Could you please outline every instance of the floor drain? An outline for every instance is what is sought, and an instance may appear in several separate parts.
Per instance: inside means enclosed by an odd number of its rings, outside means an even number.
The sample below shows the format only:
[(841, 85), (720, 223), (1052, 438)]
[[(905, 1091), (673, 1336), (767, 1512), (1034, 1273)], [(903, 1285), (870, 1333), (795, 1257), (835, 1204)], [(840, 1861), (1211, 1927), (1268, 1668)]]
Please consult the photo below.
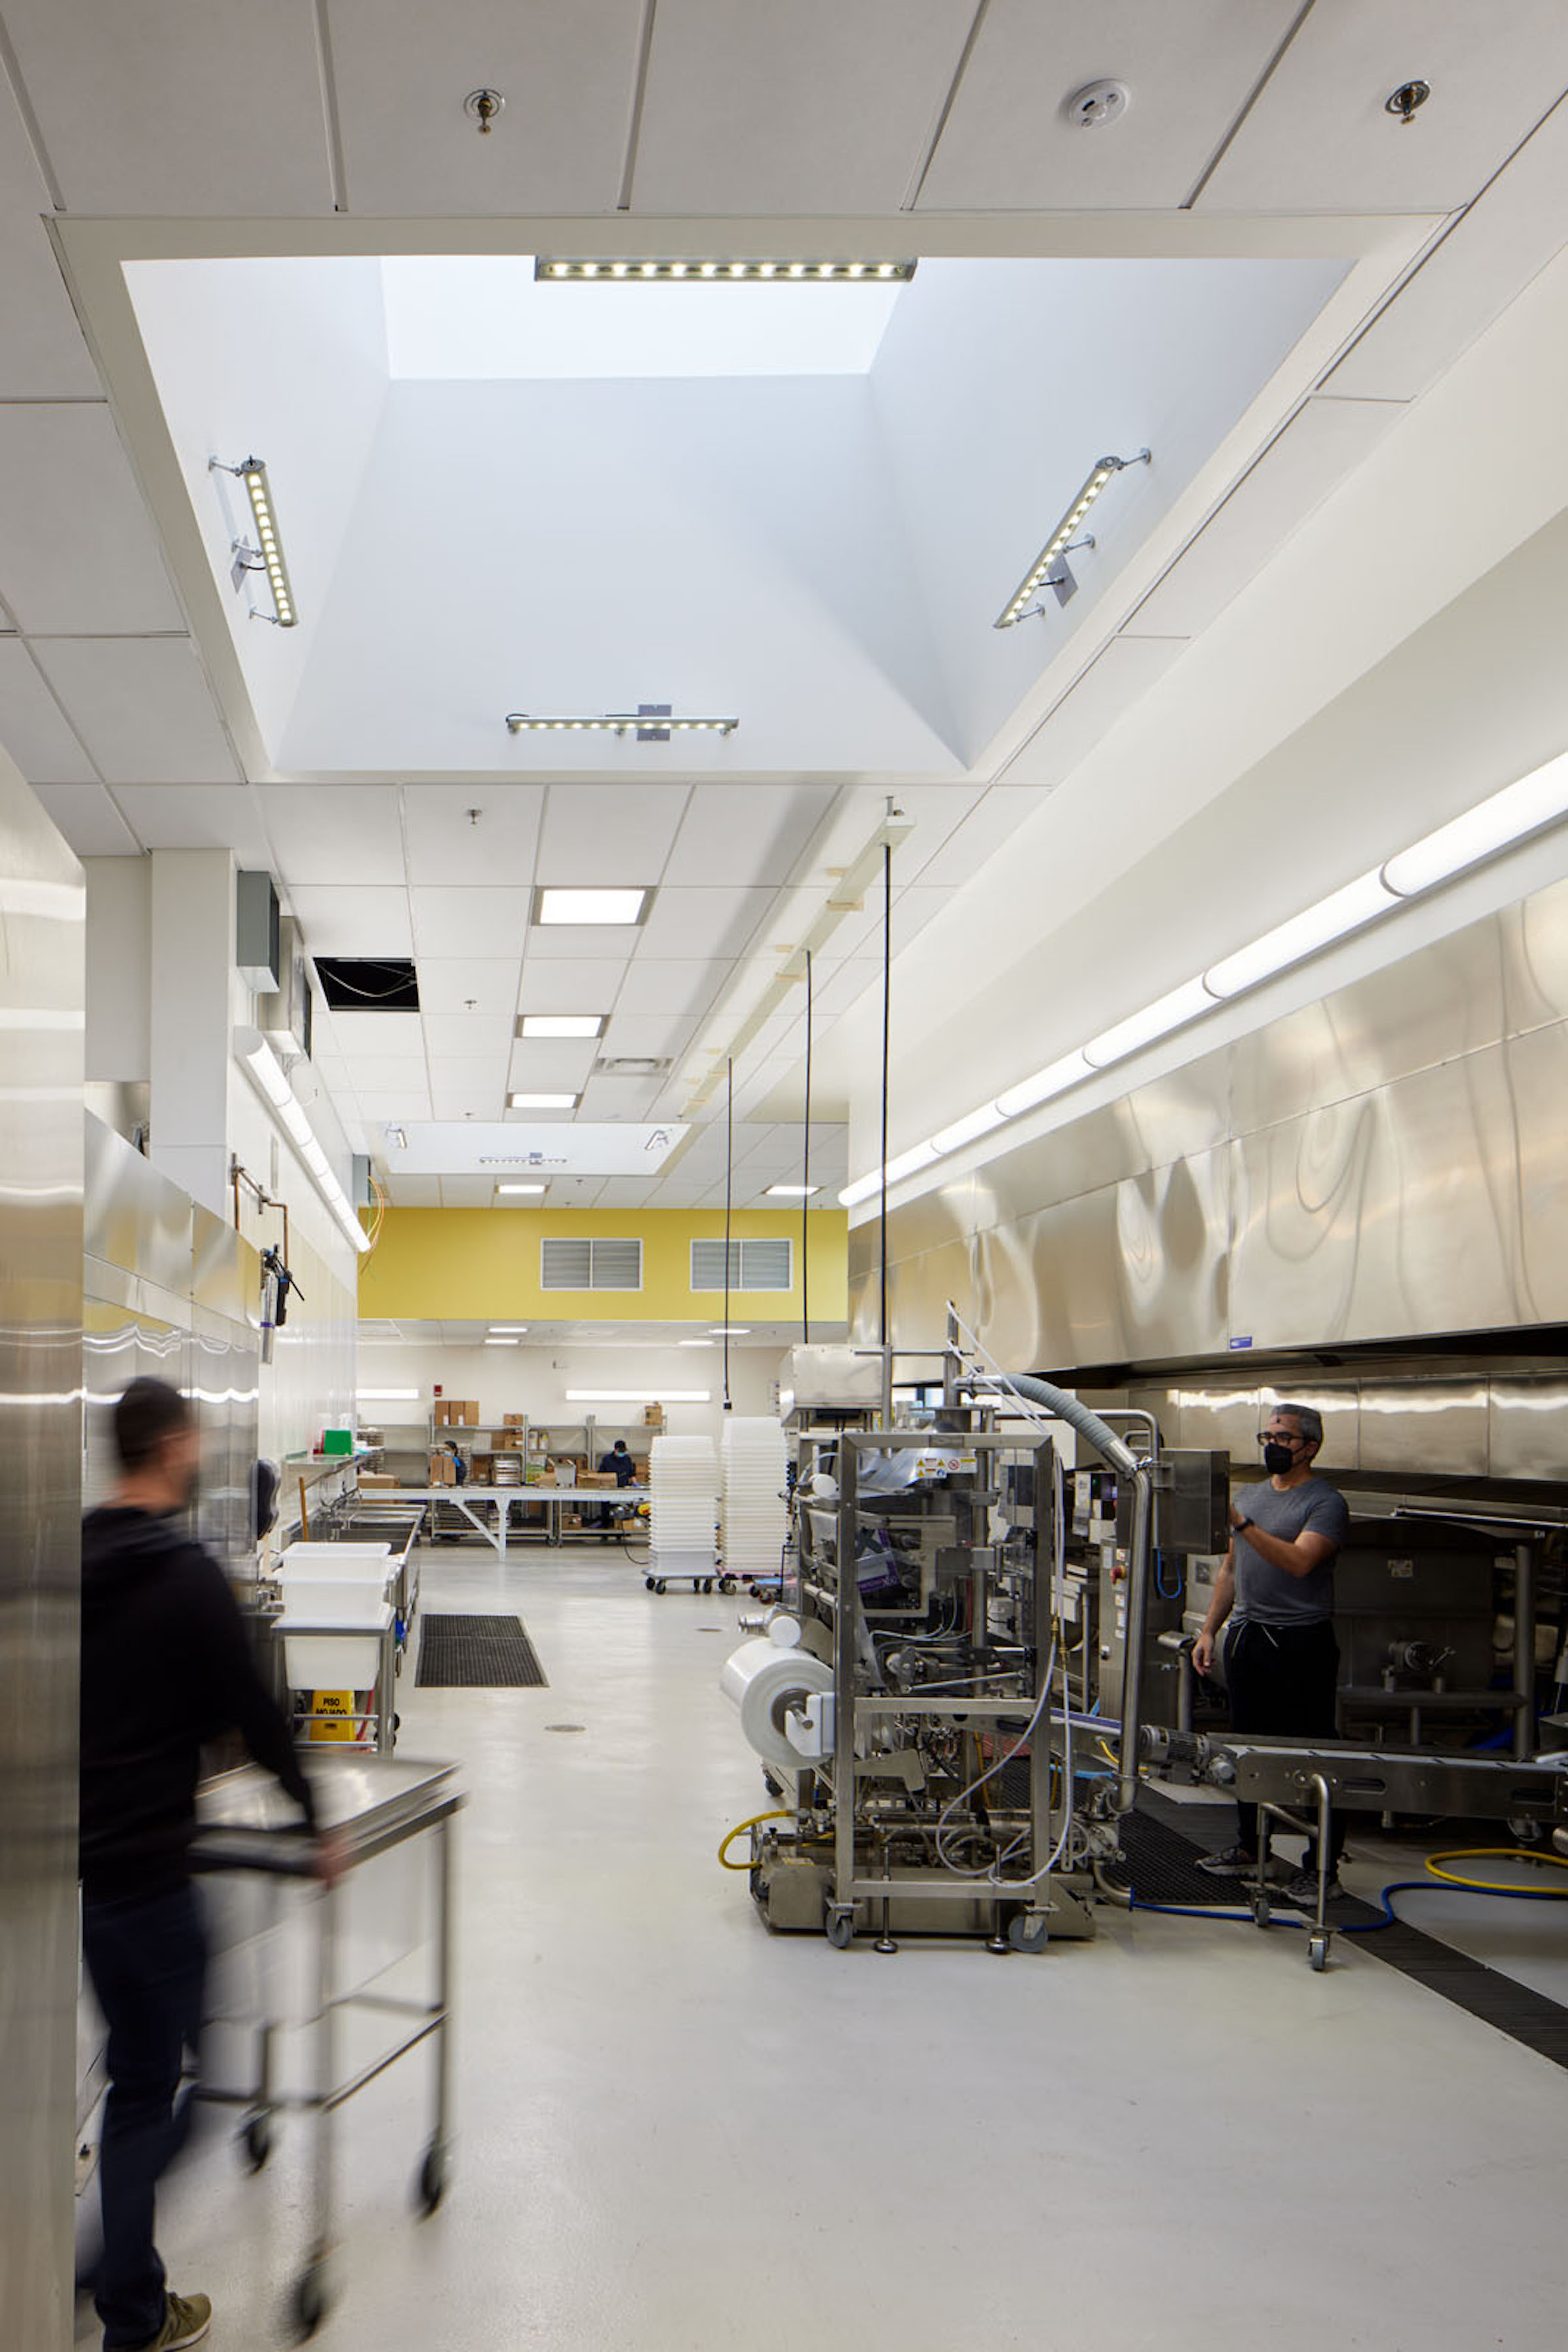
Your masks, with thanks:
[(584, 1732), (586, 1728), (584, 1725), (573, 1723), (556, 1723), (545, 1726), (546, 1732), (570, 1734)]

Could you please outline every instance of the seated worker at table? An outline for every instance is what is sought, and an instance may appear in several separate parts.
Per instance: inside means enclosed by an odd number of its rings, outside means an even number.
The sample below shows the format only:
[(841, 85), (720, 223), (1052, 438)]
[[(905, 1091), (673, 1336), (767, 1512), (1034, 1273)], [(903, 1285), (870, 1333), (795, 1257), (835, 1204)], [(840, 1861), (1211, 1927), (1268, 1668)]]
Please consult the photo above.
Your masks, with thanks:
[[(175, 2112), (186, 2050), (195, 2050), (202, 2023), (206, 1940), (188, 1865), (202, 1747), (233, 1730), (299, 1805), (304, 1827), (315, 1826), (311, 1795), (286, 1723), (258, 1678), (240, 1611), (221, 1569), (181, 1523), (198, 1475), (198, 1433), (185, 1400), (162, 1381), (136, 1379), (115, 1407), (113, 1430), (120, 1475), (110, 1503), (88, 1514), (82, 1532), (79, 1837), (84, 1958), (108, 2027), (108, 2089), (99, 2165), (103, 2241), (95, 2287), (106, 2352), (176, 2352), (208, 2335), (210, 2301), (170, 2294), (153, 2238), (156, 2182), (180, 2147), (186, 2116)], [(319, 1838), (315, 1857), (319, 1875), (337, 1874), (336, 1843)]]
[[(633, 1484), (635, 1479), (635, 1465), (624, 1440), (617, 1439), (612, 1449), (601, 1455), (597, 1465), (600, 1475), (614, 1474), (619, 1490)], [(613, 1525), (612, 1507), (607, 1504), (600, 1506), (599, 1521), (602, 1539), (609, 1539)]]
[[(1224, 1664), (1233, 1731), (1334, 1738), (1339, 1651), (1333, 1630), (1333, 1561), (1349, 1528), (1345, 1499), (1312, 1468), (1322, 1441), (1322, 1420), (1313, 1408), (1283, 1403), (1273, 1408), (1259, 1435), (1267, 1479), (1239, 1490), (1230, 1507), (1232, 1539), (1192, 1656), (1199, 1674), (1210, 1671), (1219, 1630), (1230, 1620)], [(1256, 1806), (1239, 1803), (1239, 1842), (1198, 1864), (1213, 1875), (1249, 1875), (1269, 1842)], [(1302, 1869), (1290, 1878), (1285, 1891), (1293, 1902), (1316, 1906), (1316, 1838), (1309, 1843)], [(1344, 1839), (1343, 1815), (1330, 1816), (1328, 1891), (1338, 1893), (1337, 1867)]]

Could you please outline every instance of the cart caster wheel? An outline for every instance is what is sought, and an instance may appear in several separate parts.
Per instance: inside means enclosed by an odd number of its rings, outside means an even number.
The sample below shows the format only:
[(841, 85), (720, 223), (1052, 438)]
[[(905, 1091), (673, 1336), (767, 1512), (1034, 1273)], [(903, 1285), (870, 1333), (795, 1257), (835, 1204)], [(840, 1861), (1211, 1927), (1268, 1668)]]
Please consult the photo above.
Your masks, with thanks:
[(254, 2174), (265, 2167), (272, 2151), (273, 2142), (273, 2126), (270, 2116), (260, 2115), (252, 2117), (243, 2126), (239, 2137), (247, 2168)]
[(736, 1591), (736, 1580), (728, 1576), (719, 1580), (719, 1591), (726, 1596), (732, 1596)]
[(1271, 1906), (1267, 1895), (1252, 1897), (1251, 1906), (1252, 1916), (1256, 1925), (1261, 1928), (1269, 1926), (1271, 1916)]
[(662, 1578), (656, 1580), (655, 1590), (659, 1595), (665, 1595), (667, 1589), (667, 1580)]
[(825, 1934), (831, 1948), (841, 1951), (848, 1949), (853, 1941), (855, 1925), (852, 1912), (835, 1912), (829, 1915), (825, 1924)]
[(1329, 1951), (1329, 1938), (1327, 1935), (1313, 1934), (1309, 1939), (1308, 1948), (1309, 1966), (1315, 1971), (1322, 1972), (1327, 1969)]
[(1050, 1938), (1049, 1924), (1045, 1916), (1032, 1917), (1027, 1913), (1019, 1913), (1009, 1923), (1008, 1942), (1012, 1951), (1030, 1955), (1037, 1955), (1046, 1950)]
[(650, 1592), (653, 1592), (656, 1589), (655, 1580), (651, 1575), (644, 1578), (645, 1590)]
[(444, 2198), (446, 2183), (446, 2157), (444, 2147), (434, 2143), (426, 2152), (421, 2166), (418, 2182), (418, 2201), (423, 2213), (428, 2217), (438, 2209)]
[(325, 2261), (316, 2261), (299, 2275), (290, 2296), (290, 2317), (295, 2341), (303, 2342), (315, 2335), (328, 2313), (330, 2302), (327, 2267)]

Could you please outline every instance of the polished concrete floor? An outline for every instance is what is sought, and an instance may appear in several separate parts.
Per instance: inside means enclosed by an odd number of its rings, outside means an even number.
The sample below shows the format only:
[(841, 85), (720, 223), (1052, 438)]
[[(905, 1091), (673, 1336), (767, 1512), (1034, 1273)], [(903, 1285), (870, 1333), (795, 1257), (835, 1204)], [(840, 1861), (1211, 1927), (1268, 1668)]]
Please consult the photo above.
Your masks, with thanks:
[[(960, 2346), (1270, 2352), (1475, 2352), (1552, 2342), (1561, 2326), (1568, 2081), (1560, 2071), (1344, 1943), (1326, 1975), (1307, 1969), (1298, 1932), (1105, 1912), (1098, 1942), (999, 1959), (975, 1947), (906, 1945), (895, 1958), (765, 1932), (740, 1878), (715, 1867), (718, 1838), (767, 1799), (716, 1680), (735, 1633), (736, 1603), (679, 1592), (653, 1597), (618, 1549), (495, 1559), (475, 1548), (426, 1554), (424, 1607), (520, 1612), (550, 1676), (545, 1691), (402, 1690), (402, 1753), (460, 1760), (470, 1797), (462, 1825), (455, 2178), (441, 2211), (416, 2221), (409, 2201), (427, 2089), (418, 2057), (394, 2069), (344, 2112), (341, 2300), (316, 2341), (353, 2352), (798, 2352), (806, 2346), (936, 2352)], [(291, 2121), (270, 2168), (252, 2179), (221, 2141), (167, 2188), (161, 2232), (174, 2284), (213, 2294), (218, 2352), (267, 2345), (309, 2224), (304, 2126)]]

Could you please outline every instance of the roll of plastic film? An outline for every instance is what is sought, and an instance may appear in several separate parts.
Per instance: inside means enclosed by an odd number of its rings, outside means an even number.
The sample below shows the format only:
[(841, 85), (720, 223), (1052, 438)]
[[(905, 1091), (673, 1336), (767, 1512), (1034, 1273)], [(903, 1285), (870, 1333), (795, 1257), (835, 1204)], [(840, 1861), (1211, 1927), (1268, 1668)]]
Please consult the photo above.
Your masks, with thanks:
[(720, 1675), (720, 1688), (739, 1712), (743, 1733), (757, 1753), (766, 1761), (782, 1769), (798, 1769), (802, 1759), (789, 1743), (784, 1727), (789, 1708), (801, 1706), (809, 1695), (832, 1691), (832, 1668), (814, 1655), (800, 1649), (781, 1649), (769, 1640), (757, 1639), (745, 1643), (727, 1658)]

